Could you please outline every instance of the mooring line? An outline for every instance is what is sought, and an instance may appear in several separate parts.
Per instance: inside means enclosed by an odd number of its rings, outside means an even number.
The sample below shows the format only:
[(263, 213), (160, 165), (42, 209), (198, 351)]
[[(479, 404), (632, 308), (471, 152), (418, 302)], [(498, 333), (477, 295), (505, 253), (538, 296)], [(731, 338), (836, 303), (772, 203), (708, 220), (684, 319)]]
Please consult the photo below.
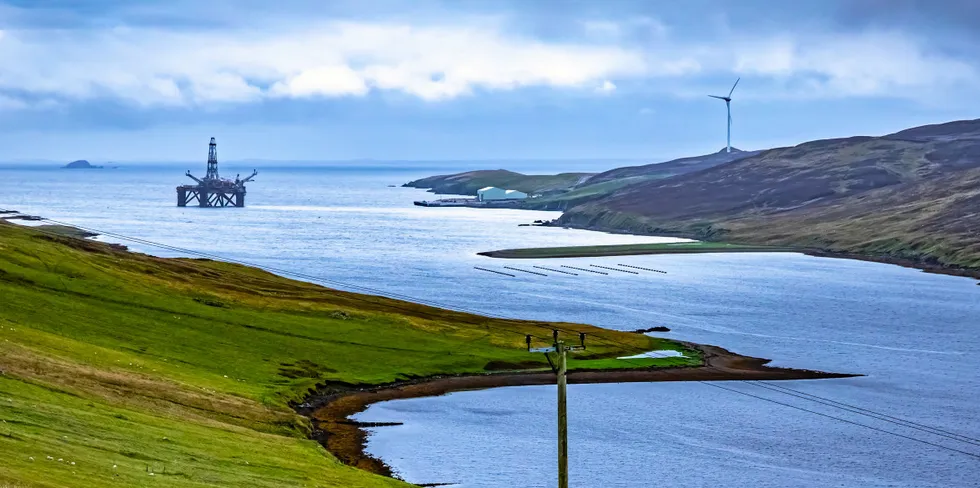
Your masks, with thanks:
[(638, 275), (639, 273), (634, 271), (626, 270), (610, 267), (592, 264), (589, 266), (605, 269), (621, 272), (626, 273), (634, 274)]
[(608, 275), (608, 273), (594, 270), (565, 265), (561, 265), (561, 267), (572, 269), (599, 274), (606, 275)]
[(474, 266), (474, 269), (494, 273), (511, 277), (516, 277), (516, 275), (511, 274), (495, 270), (478, 267)]
[(554, 272), (561, 273), (569, 275), (578, 276), (578, 274), (562, 270), (556, 269), (540, 266), (533, 265), (534, 268), (546, 270)]
[(533, 274), (541, 276), (549, 276), (546, 274), (537, 272), (508, 266), (504, 266), (505, 270), (506, 269), (523, 272), (526, 273)]
[(661, 273), (666, 274), (667, 272), (665, 271), (637, 266), (622, 264), (616, 264), (619, 266), (631, 268), (638, 269), (646, 271)]

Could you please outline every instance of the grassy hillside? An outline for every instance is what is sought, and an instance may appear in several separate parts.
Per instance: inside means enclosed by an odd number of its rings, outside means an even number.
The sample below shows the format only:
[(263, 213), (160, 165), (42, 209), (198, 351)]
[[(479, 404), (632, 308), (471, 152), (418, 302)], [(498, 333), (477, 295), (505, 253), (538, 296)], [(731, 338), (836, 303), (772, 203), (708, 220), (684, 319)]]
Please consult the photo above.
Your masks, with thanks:
[(434, 176), (406, 183), (402, 186), (429, 189), (435, 193), (443, 194), (476, 195), (477, 190), (489, 186), (517, 190), (530, 194), (535, 194), (551, 192), (567, 189), (587, 179), (592, 173), (563, 173), (555, 175), (527, 175), (505, 170), (480, 170), (448, 175)]
[(524, 208), (542, 210), (563, 210), (616, 193), (627, 187), (649, 181), (658, 180), (705, 169), (758, 154), (758, 151), (743, 151), (735, 149), (730, 153), (723, 151), (711, 154), (637, 166), (623, 167), (597, 174), (581, 173), (565, 173), (554, 175), (526, 175), (504, 170), (485, 170), (430, 177), (410, 182), (403, 186), (429, 189), (434, 193), (475, 195), (478, 189), (489, 186), (520, 190), (530, 194), (538, 194), (540, 197), (524, 202)]
[(702, 170), (759, 154), (761, 151), (743, 151), (732, 147), (732, 152), (728, 152), (724, 149), (716, 153), (699, 156), (683, 158), (639, 166), (623, 167), (597, 174), (589, 178), (584, 184), (592, 185), (604, 182), (634, 178), (655, 179), (661, 179)]
[[(381, 298), (347, 293), (282, 278), (254, 269), (214, 261), (155, 258), (88, 241), (50, 235), (0, 221), (0, 469), (0, 487), (229, 486), (240, 487), (391, 487), (408, 485), (342, 465), (314, 441), (308, 440), (308, 422), (288, 407), (318, 385), (328, 382), (372, 384), (425, 375), (480, 372), (511, 363), (544, 368), (540, 355), (526, 355), (522, 333), (548, 334), (526, 322), (490, 319)], [(595, 343), (571, 367), (597, 368), (621, 366), (606, 358), (674, 346), (658, 339), (567, 324), (556, 324), (629, 345), (614, 349)]]
[(569, 210), (561, 219), (561, 224), (641, 233), (672, 234), (750, 244), (814, 247), (837, 252), (853, 252), (872, 256), (908, 259), (922, 263), (971, 268), (980, 267), (980, 235), (975, 231), (980, 190), (980, 121), (963, 121), (912, 129), (884, 137), (859, 137), (810, 142), (793, 147), (769, 150), (758, 155), (689, 174), (628, 186), (607, 196)]

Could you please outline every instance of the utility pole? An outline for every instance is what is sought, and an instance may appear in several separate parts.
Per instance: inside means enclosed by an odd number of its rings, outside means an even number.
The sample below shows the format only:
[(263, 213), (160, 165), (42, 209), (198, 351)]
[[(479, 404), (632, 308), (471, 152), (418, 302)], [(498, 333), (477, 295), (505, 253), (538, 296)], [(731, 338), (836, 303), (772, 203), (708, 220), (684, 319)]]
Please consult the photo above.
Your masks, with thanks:
[[(531, 336), (527, 334), (526, 339), (529, 352), (538, 353), (545, 353), (546, 357), (557, 375), (558, 407), (558, 488), (568, 488), (568, 460), (567, 437), (567, 381), (566, 377), (567, 371), (567, 351), (585, 350), (585, 333), (579, 333), (581, 345), (577, 346), (566, 346), (564, 342), (558, 339), (558, 330), (553, 330), (554, 343), (552, 347), (540, 348), (530, 348)], [(548, 353), (555, 352), (557, 357), (557, 368), (552, 362)]]
[(557, 350), (558, 360), (557, 386), (558, 398), (558, 488), (568, 488), (567, 416), (566, 395), (567, 386), (566, 375), (567, 371), (566, 350), (563, 341), (558, 341), (555, 346)]

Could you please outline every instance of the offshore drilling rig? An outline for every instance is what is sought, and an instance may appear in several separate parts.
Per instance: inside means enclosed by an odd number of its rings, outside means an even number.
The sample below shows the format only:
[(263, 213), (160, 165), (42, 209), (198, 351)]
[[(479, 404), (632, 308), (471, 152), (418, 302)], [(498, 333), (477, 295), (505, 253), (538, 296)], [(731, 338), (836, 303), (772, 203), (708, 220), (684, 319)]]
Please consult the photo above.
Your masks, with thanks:
[(257, 171), (253, 170), (253, 174), (241, 180), (237, 174), (235, 180), (221, 179), (218, 173), (216, 143), (213, 136), (210, 141), (206, 176), (202, 179), (197, 178), (187, 171), (186, 175), (198, 183), (195, 185), (183, 185), (176, 187), (178, 207), (186, 207), (188, 203), (201, 207), (244, 207), (246, 194), (245, 183), (250, 181), (257, 175)]

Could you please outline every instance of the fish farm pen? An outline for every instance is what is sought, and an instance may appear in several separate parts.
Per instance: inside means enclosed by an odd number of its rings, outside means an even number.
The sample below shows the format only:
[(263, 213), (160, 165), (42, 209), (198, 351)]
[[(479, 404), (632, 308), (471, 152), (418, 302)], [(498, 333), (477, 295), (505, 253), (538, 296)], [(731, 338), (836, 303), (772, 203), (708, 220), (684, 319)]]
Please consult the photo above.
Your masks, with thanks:
[(245, 184), (257, 175), (257, 171), (253, 170), (253, 174), (241, 180), (237, 174), (234, 180), (220, 178), (218, 171), (216, 144), (215, 138), (212, 137), (210, 141), (206, 176), (202, 179), (197, 178), (187, 171), (186, 175), (198, 183), (195, 185), (182, 185), (177, 187), (177, 207), (185, 207), (189, 205), (203, 207), (244, 207), (246, 191)]

